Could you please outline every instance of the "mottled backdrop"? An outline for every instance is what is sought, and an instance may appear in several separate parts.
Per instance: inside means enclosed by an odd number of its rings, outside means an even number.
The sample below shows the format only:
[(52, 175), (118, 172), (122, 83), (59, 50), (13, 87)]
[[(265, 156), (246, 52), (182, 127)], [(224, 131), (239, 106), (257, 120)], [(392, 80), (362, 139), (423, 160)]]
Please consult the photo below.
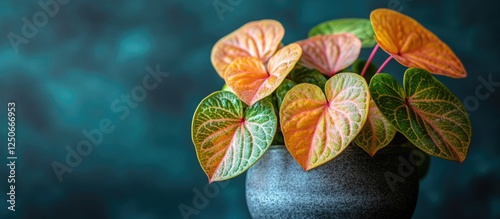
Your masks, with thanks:
[[(195, 210), (191, 218), (249, 218), (244, 193), (244, 175), (209, 189), (211, 193), (205, 201), (195, 198), (207, 186), (207, 178), (199, 166), (190, 137), (191, 118), (197, 104), (205, 96), (221, 87), (223, 83), (212, 68), (209, 56), (212, 45), (220, 38), (248, 21), (269, 18), (281, 21), (286, 29), (285, 44), (304, 38), (311, 27), (324, 20), (347, 17), (368, 17), (371, 10), (381, 7), (397, 9), (415, 18), (449, 44), (463, 62), (469, 74), (469, 78), (458, 80), (439, 77), (461, 100), (466, 101), (474, 129), (472, 144), (468, 157), (463, 164), (433, 158), (428, 176), (422, 181), (415, 218), (500, 218), (500, 135), (499, 111), (500, 91), (498, 21), (499, 3), (493, 1), (419, 0), (321, 1), (213, 0), (117, 1), (77, 0), (50, 0), (30, 1), (13, 0), (0, 2), (0, 121), (1, 127), (0, 218), (142, 218), (183, 218), (178, 206)], [(16, 212), (7, 211), (8, 176), (7, 157), (7, 103), (10, 99), (16, 102), (16, 156)], [(393, 61), (386, 70), (401, 76), (403, 69)], [(213, 2), (228, 10), (218, 14)], [(375, 61), (381, 63), (387, 56), (380, 52)], [(483, 80), (494, 80), (493, 86), (485, 87)], [(363, 51), (362, 56), (367, 57), (370, 51)], [(60, 171), (59, 179), (53, 167)], [(74, 153), (88, 155), (78, 157)]]

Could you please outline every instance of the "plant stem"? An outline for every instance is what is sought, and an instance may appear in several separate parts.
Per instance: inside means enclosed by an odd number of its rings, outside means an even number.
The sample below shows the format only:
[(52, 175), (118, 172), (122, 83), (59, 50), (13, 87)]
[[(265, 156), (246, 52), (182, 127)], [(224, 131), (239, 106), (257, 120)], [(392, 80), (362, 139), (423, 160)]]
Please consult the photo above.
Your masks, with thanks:
[(372, 51), (372, 52), (369, 57), (360, 75), (363, 76), (365, 75), (363, 74), (365, 74), (367, 70), (369, 65), (374, 57), (379, 47), (379, 44), (377, 43)]
[(393, 57), (391, 56), (389, 56), (380, 67), (377, 71), (376, 73), (380, 73), (384, 67), (388, 64), (390, 60), (392, 60)]

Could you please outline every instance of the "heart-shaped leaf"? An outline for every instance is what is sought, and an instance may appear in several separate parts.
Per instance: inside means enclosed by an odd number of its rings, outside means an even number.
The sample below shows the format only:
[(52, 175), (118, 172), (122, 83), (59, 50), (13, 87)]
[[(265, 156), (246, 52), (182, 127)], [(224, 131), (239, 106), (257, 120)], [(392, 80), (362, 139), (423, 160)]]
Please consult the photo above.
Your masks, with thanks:
[(376, 9), (371, 13), (370, 17), (375, 33), (375, 38), (381, 48), (388, 53), (400, 63), (407, 67), (412, 67), (421, 68), (432, 73), (457, 78), (464, 78), (467, 74), (465, 69), (462, 63), (449, 47), (430, 31), (413, 19), (407, 16), (395, 11), (387, 9)]
[(225, 91), (219, 91), (210, 95), (201, 101), (194, 114), (192, 125), (192, 138), (200, 164), (207, 175), (210, 182), (224, 180), (237, 176), (246, 170), (256, 162), (266, 151), (269, 147), (277, 129), (277, 118), (272, 104), (265, 100), (258, 102), (252, 106), (244, 109), (242, 103), (235, 94)]
[(332, 159), (342, 152), (352, 141), (362, 129), (367, 117), (369, 105), (370, 96), (366, 82), (362, 77), (354, 73), (339, 73), (328, 80), (325, 85), (325, 94), (318, 86), (306, 83), (297, 85), (290, 90), (285, 97), (280, 109), (281, 127), (285, 140), (285, 144), (288, 149), (294, 158), (302, 167), (306, 171), (316, 167)]
[(267, 62), (272, 55), (276, 52), (284, 35), (284, 28), (278, 21), (272, 20), (261, 20), (248, 23), (219, 40), (214, 46), (211, 53), (211, 62), (218, 74), (223, 78), (227, 68), (235, 59), (243, 57), (254, 57), (258, 59), (263, 63)]
[(355, 143), (373, 157), (377, 151), (383, 148), (389, 144), (392, 140), (396, 134), (396, 130), (390, 123), (382, 114), (376, 105), (372, 98), (370, 101), (370, 106), (367, 121), (362, 130), (356, 138)]
[(226, 83), (242, 101), (248, 104), (249, 106), (274, 92), (294, 67), (297, 62), (300, 58), (302, 51), (298, 44), (292, 43), (279, 50), (275, 55), (270, 58), (266, 68), (260, 60), (254, 57), (246, 57), (237, 59), (226, 69)]
[(466, 110), (460, 100), (456, 97), (440, 82), (425, 70), (414, 68), (410, 68), (405, 72), (404, 81), (404, 90), (393, 77), (387, 74), (378, 74), (373, 77), (370, 84), (370, 91), (375, 102), (382, 113), (398, 131), (402, 133), (411, 143), (425, 152), (431, 155), (451, 160), (462, 162), (466, 158), (471, 139), (471, 124)]
[(363, 48), (370, 48), (376, 45), (375, 36), (370, 20), (366, 19), (356, 18), (349, 18), (347, 19), (338, 19), (324, 22), (319, 24), (311, 29), (309, 33), (309, 37), (312, 37), (318, 35), (334, 34), (343, 33), (350, 33), (355, 35), (361, 40)]
[(303, 48), (303, 54), (300, 61), (305, 67), (318, 70), (325, 75), (329, 77), (349, 66), (358, 58), (361, 48), (361, 42), (355, 35), (348, 33), (339, 34), (319, 35), (297, 42)]

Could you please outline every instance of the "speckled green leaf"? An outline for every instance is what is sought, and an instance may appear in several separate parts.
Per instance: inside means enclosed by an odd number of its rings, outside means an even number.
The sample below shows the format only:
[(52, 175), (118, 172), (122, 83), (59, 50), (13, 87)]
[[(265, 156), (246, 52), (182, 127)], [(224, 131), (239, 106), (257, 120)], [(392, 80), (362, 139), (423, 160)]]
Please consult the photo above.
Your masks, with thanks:
[[(276, 132), (272, 142), (271, 145), (284, 145), (284, 141), (283, 136), (279, 127), (279, 123), (280, 123), (279, 117), (277, 117), (277, 124), (278, 124)], [(278, 99), (276, 94), (278, 91), (277, 89), (272, 95), (268, 96), (265, 98), (263, 99), (265, 100), (273, 104), (274, 112), (278, 113), (279, 111)], [(285, 79), (285, 81), (287, 80), (289, 79)]]
[(449, 91), (446, 87), (428, 72), (424, 70), (415, 68), (410, 68), (405, 72), (404, 81), (404, 89), (390, 74), (378, 74), (373, 77), (370, 84), (370, 91), (374, 100), (382, 113), (398, 131), (402, 133), (410, 142), (428, 154), (446, 159), (463, 162), (467, 155), (471, 140), (471, 126), (468, 114), (460, 100)]
[(298, 84), (289, 79), (285, 79), (282, 83), (277, 89), (276, 92), (276, 96), (275, 94), (277, 101), (278, 109), (280, 108), (283, 100), (287, 92), (296, 85)]
[(213, 93), (201, 101), (194, 114), (192, 125), (192, 139), (195, 147), (199, 162), (207, 175), (210, 182), (224, 180), (234, 177), (242, 173), (257, 161), (268, 149), (275, 134), (278, 122), (274, 109), (271, 103), (265, 99), (257, 102), (250, 107), (244, 108), (243, 102), (237, 98), (236, 94), (226, 91), (218, 91)]
[(396, 130), (390, 123), (382, 114), (376, 105), (372, 98), (370, 101), (370, 106), (368, 116), (366, 123), (361, 131), (355, 139), (355, 143), (373, 157), (377, 151), (383, 148), (389, 144), (396, 134)]
[(363, 48), (370, 48), (375, 46), (376, 42), (374, 36), (374, 32), (370, 20), (366, 19), (356, 18), (352, 18), (348, 19), (338, 19), (324, 22), (319, 24), (311, 29), (309, 33), (309, 37), (320, 35), (328, 34), (347, 33), (351, 33), (357, 36), (361, 40)]
[(291, 79), (292, 80), (298, 84), (303, 83), (308, 83), (313, 84), (319, 86), (323, 91), (327, 79), (322, 73), (317, 70), (313, 69), (311, 69), (301, 66), (297, 67), (297, 65), (292, 72), (289, 75)]

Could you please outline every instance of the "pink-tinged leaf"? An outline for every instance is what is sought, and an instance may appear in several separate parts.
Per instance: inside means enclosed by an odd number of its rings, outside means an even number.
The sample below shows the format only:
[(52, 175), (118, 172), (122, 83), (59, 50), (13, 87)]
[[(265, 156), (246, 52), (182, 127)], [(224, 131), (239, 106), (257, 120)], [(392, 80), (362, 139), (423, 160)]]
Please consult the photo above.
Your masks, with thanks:
[(388, 53), (400, 63), (405, 66), (419, 68), (426, 70), (432, 73), (455, 78), (463, 78), (467, 76), (466, 70), (459, 59), (449, 47), (434, 34), (412, 18), (393, 10), (387, 9), (377, 9), (371, 13), (370, 18), (375, 34), (375, 38), (381, 48)]
[(252, 57), (248, 57), (236, 59), (227, 69), (226, 74), (226, 83), (241, 100), (250, 106), (254, 103), (270, 95), (281, 84), (288, 74), (294, 67), (297, 62), (300, 58), (302, 51), (298, 44), (291, 44), (279, 50), (275, 55), (270, 58), (266, 68), (263, 63), (259, 59)]
[(361, 49), (362, 43), (354, 34), (346, 33), (339, 34), (319, 35), (297, 42), (303, 48), (303, 54), (300, 60), (301, 64), (309, 68), (316, 69), (327, 76), (331, 76), (340, 71), (350, 66), (358, 57)]
[(286, 146), (294, 158), (302, 167), (306, 171), (325, 163), (332, 159), (342, 152), (354, 139), (362, 129), (366, 121), (368, 112), (370, 96), (366, 82), (361, 76), (353, 73), (339, 73), (328, 80), (325, 85), (325, 95), (321, 89), (315, 85), (304, 83), (295, 86), (286, 94), (280, 109), (281, 128), (284, 136)]
[(254, 57), (260, 60), (261, 62), (266, 63), (269, 59), (276, 51), (284, 35), (284, 28), (278, 21), (272, 20), (261, 20), (248, 23), (219, 40), (214, 46), (212, 50), (211, 57), (212, 64), (219, 75), (223, 78), (226, 70), (229, 65), (238, 58), (247, 57)]
[(192, 125), (192, 139), (195, 147), (199, 162), (208, 177), (210, 182), (224, 180), (234, 177), (242, 173), (255, 163), (266, 151), (269, 147), (277, 130), (277, 118), (272, 103), (266, 100), (263, 100), (245, 109), (242, 103), (233, 93), (225, 91), (219, 91), (210, 95), (201, 101), (194, 114)]

